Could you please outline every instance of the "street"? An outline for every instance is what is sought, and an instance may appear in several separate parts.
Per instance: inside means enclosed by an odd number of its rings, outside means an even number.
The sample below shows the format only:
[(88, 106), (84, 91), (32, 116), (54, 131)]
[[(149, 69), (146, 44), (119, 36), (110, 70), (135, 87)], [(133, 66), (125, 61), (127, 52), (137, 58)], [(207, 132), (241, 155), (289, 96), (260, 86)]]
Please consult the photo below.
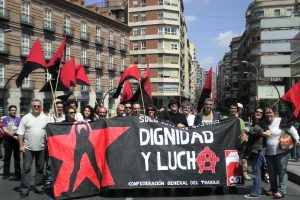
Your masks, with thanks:
[[(79, 199), (107, 199), (111, 198), (118, 199), (136, 199), (134, 200), (143, 199), (150, 199), (148, 198), (157, 199), (186, 199), (184, 200), (193, 199), (199, 199), (212, 200), (216, 199), (233, 200), (237, 200), (244, 199), (243, 195), (247, 194), (249, 192), (249, 188), (252, 183), (251, 181), (247, 181), (245, 185), (238, 188), (238, 194), (229, 194), (226, 188), (224, 195), (217, 195), (212, 192), (208, 193), (204, 193), (199, 189), (154, 189), (124, 190), (104, 191), (98, 196), (88, 197)], [(18, 191), (20, 183), (19, 181), (14, 181), (12, 176), (7, 180), (2, 180), (2, 176), (1, 176), (0, 185), (0, 195), (2, 200), (19, 200), (20, 198)], [(296, 184), (289, 181), (288, 183), (287, 194), (285, 199), (291, 200), (295, 200), (300, 198), (300, 186)], [(44, 200), (53, 199), (52, 193), (49, 189), (44, 195), (37, 194), (32, 190), (29, 196), (24, 199), (37, 200)], [(269, 185), (263, 182), (263, 190), (269, 190)], [(0, 161), (0, 171), (1, 175), (3, 170), (3, 161)], [(261, 199), (272, 199), (272, 197), (262, 195)], [(34, 183), (33, 180), (32, 178), (32, 183)]]

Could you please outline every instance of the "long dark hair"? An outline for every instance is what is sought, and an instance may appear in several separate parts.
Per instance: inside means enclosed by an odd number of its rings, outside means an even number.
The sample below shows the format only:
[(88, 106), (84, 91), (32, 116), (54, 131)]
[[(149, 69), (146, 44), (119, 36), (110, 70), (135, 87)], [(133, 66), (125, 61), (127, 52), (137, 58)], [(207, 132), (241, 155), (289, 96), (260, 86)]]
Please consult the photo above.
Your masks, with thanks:
[(91, 112), (91, 113), (89, 117), (88, 118), (88, 119), (93, 120), (94, 120), (95, 114), (94, 113), (94, 109), (89, 105), (87, 105), (83, 107), (81, 111), (81, 113), (83, 117), (84, 118), (85, 118), (84, 113), (84, 111), (87, 107)]
[(256, 121), (255, 116), (256, 111), (258, 110), (262, 110), (263, 112), (261, 121), (262, 120), (266, 119), (265, 118), (265, 114), (263, 113), (265, 113), (263, 108), (259, 107), (255, 108), (255, 109), (253, 113), (251, 118), (252, 122), (253, 126), (254, 125)]

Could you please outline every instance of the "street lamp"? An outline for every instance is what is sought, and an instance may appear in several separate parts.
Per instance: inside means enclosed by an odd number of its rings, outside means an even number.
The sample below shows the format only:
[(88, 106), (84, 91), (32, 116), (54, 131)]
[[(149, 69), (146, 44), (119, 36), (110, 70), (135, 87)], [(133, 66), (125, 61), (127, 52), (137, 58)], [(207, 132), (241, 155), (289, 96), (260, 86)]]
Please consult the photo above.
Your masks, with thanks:
[(254, 68), (255, 70), (255, 89), (256, 87), (255, 91), (256, 89), (255, 105), (258, 106), (259, 106), (259, 103), (257, 99), (258, 95), (258, 87), (259, 75), (259, 71), (258, 67), (254, 64), (248, 61), (244, 60), (240, 62), (244, 63), (246, 66), (250, 66)]

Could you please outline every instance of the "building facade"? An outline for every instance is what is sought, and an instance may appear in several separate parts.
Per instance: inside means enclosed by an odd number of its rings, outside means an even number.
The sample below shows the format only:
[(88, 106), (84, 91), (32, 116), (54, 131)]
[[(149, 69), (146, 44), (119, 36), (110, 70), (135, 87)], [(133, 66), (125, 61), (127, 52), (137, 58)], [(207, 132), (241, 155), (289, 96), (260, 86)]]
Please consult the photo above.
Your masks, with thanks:
[(59, 46), (65, 35), (67, 40), (64, 56), (64, 61), (68, 61), (71, 57), (75, 57), (76, 64), (81, 64), (84, 66), (92, 87), (78, 86), (74, 89), (74, 98), (76, 98), (81, 106), (87, 104), (94, 105), (96, 101), (99, 103), (103, 102), (105, 107), (108, 107), (112, 112), (114, 109), (114, 101), (108, 92), (117, 86), (120, 75), (126, 68), (129, 62), (127, 47), (129, 44), (129, 34), (131, 29), (126, 25), (99, 14), (99, 8), (95, 5), (85, 5), (83, 0), (17, 0), (15, 1), (3, 0), (0, 3), (0, 70), (1, 88), (0, 92), (1, 98), (0, 102), (2, 107), (6, 107), (11, 104), (16, 104), (21, 112), (28, 112), (30, 100), (36, 98), (42, 100), (46, 113), (50, 109), (53, 99), (51, 93), (47, 92), (39, 92), (46, 80), (46, 74), (41, 70), (37, 70), (26, 79), (20, 88), (16, 88), (15, 83), (15, 77), (21, 70), (24, 62), (34, 42), (39, 38), (42, 44), (46, 61), (49, 61)]
[(148, 55), (148, 57), (151, 69), (152, 94), (155, 105), (159, 106), (168, 104), (170, 98), (176, 98), (181, 101), (190, 97), (190, 92), (189, 77), (189, 73), (186, 74), (190, 66), (190, 57), (189, 53), (186, 53), (189, 48), (187, 37), (187, 30), (183, 14), (184, 9), (183, 4), (183, 0), (170, 0), (166, 1), (160, 0), (128, 0), (128, 17), (129, 25), (132, 29), (130, 36), (130, 64), (135, 65), (142, 69), (145, 69), (146, 55)]

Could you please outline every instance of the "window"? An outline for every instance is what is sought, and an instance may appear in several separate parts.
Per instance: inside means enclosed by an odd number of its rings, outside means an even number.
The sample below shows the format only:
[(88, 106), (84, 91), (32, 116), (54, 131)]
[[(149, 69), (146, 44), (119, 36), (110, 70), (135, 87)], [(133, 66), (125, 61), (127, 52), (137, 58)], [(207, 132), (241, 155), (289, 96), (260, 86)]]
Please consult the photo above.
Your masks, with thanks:
[(29, 53), (29, 35), (23, 34), (22, 37), (22, 48), (21, 52), (23, 56), (24, 54), (26, 57)]
[(136, 14), (134, 15), (133, 16), (133, 21), (138, 21), (138, 15)]
[(87, 38), (87, 24), (84, 22), (82, 22), (81, 27), (81, 37), (83, 38)]
[(146, 41), (141, 41), (141, 49), (144, 50), (146, 49)]
[(70, 16), (64, 16), (64, 30), (66, 34), (70, 34), (71, 30), (70, 29)]
[(141, 34), (142, 36), (146, 35), (146, 27), (142, 27), (141, 30)]
[(101, 28), (100, 27), (96, 27), (96, 37), (99, 37), (100, 39), (101, 35)]
[(112, 90), (114, 87), (114, 81), (113, 77), (109, 77), (109, 90)]
[(52, 22), (51, 24), (52, 16), (52, 11), (48, 9), (45, 9), (44, 16), (44, 27), (48, 28), (52, 28)]
[(163, 5), (163, 1), (165, 0), (158, 0), (158, 5)]
[(252, 42), (256, 42), (260, 41), (260, 35), (259, 35), (252, 37)]
[(293, 12), (293, 9), (292, 8), (288, 8), (287, 11), (287, 16), (292, 16)]
[(5, 82), (4, 77), (5, 77), (4, 70), (4, 66), (1, 62), (0, 64), (0, 85), (3, 86), (4, 86)]
[(96, 91), (102, 91), (101, 77), (100, 75), (96, 75)]
[(66, 61), (70, 60), (71, 56), (71, 45), (70, 44), (66, 44), (65, 48), (64, 57), (64, 61)]
[(146, 0), (141, 0), (141, 6), (144, 6), (142, 7), (146, 6)]
[(142, 21), (146, 21), (146, 13), (141, 13), (141, 19)]
[(46, 72), (44, 77), (44, 81), (45, 83), (51, 80), (52, 79), (52, 75), (50, 73)]
[(111, 31), (109, 31), (109, 46), (112, 47), (114, 46), (113, 39), (113, 32)]
[(83, 47), (81, 47), (81, 64), (87, 64), (87, 49)]
[(4, 46), (4, 30), (2, 29), (0, 29), (0, 51), (3, 51), (5, 47)]
[(171, 45), (171, 49), (173, 49), (177, 50), (178, 48), (178, 44), (176, 43), (172, 43)]
[(159, 11), (158, 14), (158, 19), (161, 19), (159, 20), (163, 19), (163, 11)]
[(275, 9), (274, 12), (274, 17), (280, 17), (280, 9)]
[(114, 61), (113, 56), (112, 54), (109, 54), (109, 69), (113, 69), (113, 65)]
[(158, 30), (158, 34), (160, 35), (164, 34), (163, 27), (159, 27)]
[(121, 57), (121, 72), (124, 72), (125, 70), (125, 58)]
[(133, 30), (133, 36), (138, 36), (138, 30), (139, 29), (135, 28)]
[(258, 10), (260, 11), (256, 11), (254, 14), (255, 17), (258, 18), (264, 17), (264, 10)]
[(138, 64), (138, 56), (136, 55), (134, 56), (133, 57), (133, 64)]
[(171, 27), (171, 35), (177, 35), (177, 27)]
[(120, 46), (121, 51), (122, 50), (126, 50), (125, 42), (125, 38), (123, 34), (121, 37)]
[(96, 62), (100, 62), (101, 60), (101, 52), (100, 51), (96, 51)]
[(22, 21), (29, 23), (30, 22), (29, 18), (30, 14), (30, 6), (29, 2), (23, 1), (22, 4), (22, 16), (21, 14)]
[(138, 50), (138, 42), (133, 42), (133, 50)]
[(44, 53), (45, 59), (51, 59), (52, 55), (51, 54), (51, 40), (47, 39), (45, 39), (44, 42)]
[(134, 8), (138, 7), (138, 0), (133, 0), (133, 6)]

